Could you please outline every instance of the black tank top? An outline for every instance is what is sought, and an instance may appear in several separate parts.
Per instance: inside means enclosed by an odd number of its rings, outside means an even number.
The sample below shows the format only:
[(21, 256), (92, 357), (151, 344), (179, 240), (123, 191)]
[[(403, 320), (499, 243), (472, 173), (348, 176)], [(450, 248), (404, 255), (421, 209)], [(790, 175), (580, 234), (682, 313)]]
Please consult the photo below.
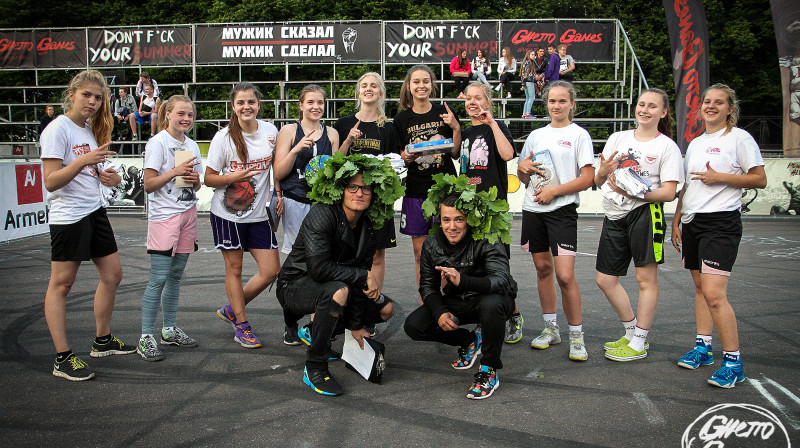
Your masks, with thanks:
[[(280, 185), (284, 195), (296, 201), (308, 204), (312, 202), (306, 198), (310, 188), (305, 179), (305, 168), (309, 161), (316, 155), (332, 155), (332, 146), (330, 142), (325, 124), (321, 122), (321, 127), (322, 135), (314, 144), (311, 148), (305, 148), (297, 154), (291, 171), (285, 178), (280, 180)], [(293, 146), (297, 144), (305, 135), (299, 120), (297, 123), (297, 128), (295, 137), (293, 141)]]

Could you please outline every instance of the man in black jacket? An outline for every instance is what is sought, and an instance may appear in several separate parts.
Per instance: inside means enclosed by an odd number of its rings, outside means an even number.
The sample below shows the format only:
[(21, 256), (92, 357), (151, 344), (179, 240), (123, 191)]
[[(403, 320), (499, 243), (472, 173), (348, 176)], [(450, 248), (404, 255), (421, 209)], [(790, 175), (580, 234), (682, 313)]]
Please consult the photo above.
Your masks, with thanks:
[(345, 327), (351, 330), (353, 336), (363, 348), (363, 338), (370, 336), (363, 326), (387, 321), (394, 312), (391, 301), (380, 293), (379, 285), (370, 271), (376, 247), (376, 233), (365, 213), (374, 199), (372, 185), (366, 185), (361, 174), (357, 174), (345, 183), (341, 202), (332, 204), (315, 203), (303, 222), (291, 252), (283, 265), (277, 281), (277, 297), (284, 310), (284, 317), (287, 327), (295, 327), (298, 320), (307, 314), (315, 313), (303, 381), (319, 394), (331, 396), (342, 394), (343, 390), (327, 369), (331, 348), (331, 338), (340, 319), (344, 320)]
[[(456, 194), (447, 195), (439, 204), (441, 228), (434, 236), (426, 240), (422, 249), (420, 265), (420, 293), (424, 304), (409, 315), (404, 326), (406, 332), (413, 340), (434, 341), (458, 347), (458, 359), (451, 364), (454, 369), (470, 369), (478, 356), (483, 351), (479, 371), (475, 376), (475, 382), (466, 396), (473, 399), (489, 398), (499, 385), (499, 378), (495, 370), (502, 368), (500, 356), (505, 332), (505, 323), (513, 311), (517, 285), (510, 274), (509, 263), (504, 246), (499, 242), (492, 244), (485, 239), (474, 241), (464, 213), (454, 207), (460, 195)], [(478, 322), (482, 330), (478, 333), (472, 332), (458, 325)]]

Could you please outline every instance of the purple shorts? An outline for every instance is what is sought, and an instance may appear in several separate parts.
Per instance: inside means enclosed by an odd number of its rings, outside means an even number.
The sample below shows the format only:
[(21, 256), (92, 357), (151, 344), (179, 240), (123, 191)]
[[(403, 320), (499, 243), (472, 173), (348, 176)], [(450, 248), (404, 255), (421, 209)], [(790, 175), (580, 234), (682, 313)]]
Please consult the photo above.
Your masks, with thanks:
[(278, 248), (277, 238), (268, 221), (264, 221), (249, 223), (239, 223), (227, 220), (211, 213), (210, 218), (215, 247), (224, 250), (274, 249)]
[(420, 198), (414, 198), (404, 197), (402, 201), (400, 229), (400, 233), (414, 237), (428, 236), (432, 226), (432, 220), (426, 220), (423, 215), (422, 204), (426, 199)]

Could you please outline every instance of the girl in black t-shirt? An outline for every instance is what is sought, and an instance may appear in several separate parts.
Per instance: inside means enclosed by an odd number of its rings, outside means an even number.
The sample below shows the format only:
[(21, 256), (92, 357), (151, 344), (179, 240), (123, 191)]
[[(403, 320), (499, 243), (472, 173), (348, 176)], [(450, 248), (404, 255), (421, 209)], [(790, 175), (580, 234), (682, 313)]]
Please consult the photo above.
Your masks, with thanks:
[[(454, 145), (451, 157), (458, 157), (461, 141), (461, 127), (456, 117), (446, 104), (431, 104), (430, 97), (436, 90), (436, 76), (427, 65), (415, 65), (409, 69), (401, 88), (400, 97), (400, 105), (403, 110), (395, 116), (394, 122), (403, 145), (452, 137)], [(424, 219), (421, 206), (434, 182), (432, 176), (439, 173), (456, 174), (455, 166), (446, 154), (422, 156), (410, 154), (405, 147), (400, 154), (409, 168), (406, 183), (407, 188), (402, 207), (400, 232), (412, 237), (415, 259), (417, 284), (419, 280), (419, 262), (422, 246), (431, 228), (431, 222)]]

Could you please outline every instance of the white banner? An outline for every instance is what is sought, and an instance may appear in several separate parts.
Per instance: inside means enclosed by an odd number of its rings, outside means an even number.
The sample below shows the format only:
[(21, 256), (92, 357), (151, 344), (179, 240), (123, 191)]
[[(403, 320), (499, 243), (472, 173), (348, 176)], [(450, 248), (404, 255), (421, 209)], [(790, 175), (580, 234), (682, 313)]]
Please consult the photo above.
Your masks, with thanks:
[(48, 209), (46, 205), (47, 193), (43, 186), (41, 162), (32, 163), (0, 163), (0, 206), (0, 210), (2, 214), (3, 228), (1, 240), (7, 242), (14, 239), (41, 234), (49, 232), (48, 221)]

